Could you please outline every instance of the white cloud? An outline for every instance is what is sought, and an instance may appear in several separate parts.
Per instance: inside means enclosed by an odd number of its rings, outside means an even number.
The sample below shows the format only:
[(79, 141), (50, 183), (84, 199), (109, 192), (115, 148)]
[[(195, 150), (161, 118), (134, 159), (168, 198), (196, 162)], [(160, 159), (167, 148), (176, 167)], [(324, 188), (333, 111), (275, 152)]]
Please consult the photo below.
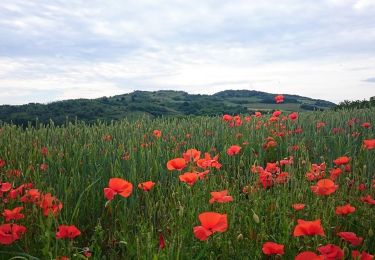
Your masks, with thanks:
[[(88, 2), (83, 0), (51, 1), (4, 0), (0, 2), (0, 84), (0, 103), (22, 103), (84, 97), (90, 98), (124, 93), (137, 89), (153, 90), (162, 89), (177, 89), (195, 93), (212, 93), (229, 88), (240, 89), (244, 88), (270, 92), (298, 94), (335, 101), (368, 97), (375, 94), (370, 83), (364, 80), (375, 76), (374, 46), (375, 38), (374, 28), (375, 20), (374, 0), (320, 0), (250, 1), (245, 0), (221, 1), (166, 1), (128, 0), (92, 1)], [(13, 94), (18, 99), (9, 99)]]

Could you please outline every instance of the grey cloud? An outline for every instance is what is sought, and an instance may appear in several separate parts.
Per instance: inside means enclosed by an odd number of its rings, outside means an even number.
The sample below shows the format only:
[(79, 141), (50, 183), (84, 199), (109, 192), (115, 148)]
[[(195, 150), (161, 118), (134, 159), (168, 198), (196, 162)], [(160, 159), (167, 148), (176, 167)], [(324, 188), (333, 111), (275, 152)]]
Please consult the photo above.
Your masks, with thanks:
[(363, 82), (375, 83), (375, 77), (371, 77), (369, 78), (368, 78), (362, 81), (365, 81)]

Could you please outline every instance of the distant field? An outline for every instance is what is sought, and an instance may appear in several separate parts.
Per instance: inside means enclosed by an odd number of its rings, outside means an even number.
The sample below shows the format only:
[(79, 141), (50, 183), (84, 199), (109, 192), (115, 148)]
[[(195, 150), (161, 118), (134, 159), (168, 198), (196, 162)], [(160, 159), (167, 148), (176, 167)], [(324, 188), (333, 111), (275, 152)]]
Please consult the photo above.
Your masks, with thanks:
[[(90, 126), (84, 123), (30, 127), (25, 129), (14, 125), (2, 124), (0, 132), (0, 195), (2, 199), (0, 211), (3, 215), (0, 226), (0, 259), (60, 259), (64, 256), (73, 259), (184, 259), (266, 259), (268, 255), (274, 259), (292, 259), (306, 250), (315, 255), (335, 254), (335, 258), (322, 259), (350, 259), (354, 251), (375, 254), (375, 151), (371, 144), (375, 138), (374, 124), (375, 109), (338, 111), (306, 112), (297, 115), (286, 112), (276, 115), (229, 117), (203, 117), (140, 119), (133, 121), (122, 120), (110, 124), (96, 123)], [(258, 108), (270, 109), (297, 110), (299, 104), (259, 104)], [(354, 232), (354, 235), (340, 232)]]

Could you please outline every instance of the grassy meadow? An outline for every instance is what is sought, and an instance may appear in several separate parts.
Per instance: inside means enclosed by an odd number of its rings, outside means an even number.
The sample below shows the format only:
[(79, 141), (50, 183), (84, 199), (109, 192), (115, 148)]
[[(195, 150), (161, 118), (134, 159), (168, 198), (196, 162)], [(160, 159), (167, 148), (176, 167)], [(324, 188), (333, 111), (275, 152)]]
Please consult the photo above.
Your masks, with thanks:
[[(259, 117), (245, 115), (238, 118), (200, 117), (123, 120), (109, 124), (99, 123), (88, 125), (83, 123), (67, 124), (63, 126), (45, 125), (24, 128), (8, 124), (1, 125), (0, 136), (0, 213), (0, 259), (222, 259), (293, 259), (301, 252), (310, 251), (327, 259), (350, 259), (354, 250), (375, 255), (375, 149), (364, 145), (364, 140), (374, 140), (375, 109), (348, 110), (299, 113), (298, 118), (291, 118), (289, 112), (283, 112), (279, 115), (265, 114)], [(194, 227), (201, 226), (199, 215), (205, 211), (226, 214), (226, 228), (220, 227), (217, 232), (208, 228), (203, 237), (194, 231)], [(131, 193), (124, 196), (109, 184), (110, 178), (120, 178), (132, 184)], [(324, 235), (307, 227), (296, 231), (297, 219), (308, 221), (320, 220)], [(195, 158), (190, 157), (182, 167), (166, 167), (169, 160), (186, 157), (188, 149), (197, 149)], [(211, 192), (227, 190), (232, 200), (210, 203)], [(356, 209), (349, 214), (336, 214), (336, 207), (349, 204)], [(74, 225), (79, 231), (57, 234), (60, 225)], [(362, 239), (344, 239), (337, 234), (341, 232), (353, 232)], [(318, 248), (329, 244), (335, 245), (331, 258)], [(156, 184), (147, 192), (137, 185), (150, 180)], [(281, 249), (264, 249), (265, 242), (274, 242), (285, 247)], [(187, 172), (195, 173), (199, 176), (185, 182), (179, 176)], [(318, 182), (327, 179), (333, 180), (335, 186), (319, 188)], [(104, 188), (114, 193), (113, 200), (105, 196)], [(338, 157), (349, 157), (349, 162), (334, 162)], [(4, 213), (17, 207), (23, 207), (19, 213)], [(25, 227), (17, 231), (9, 230), (16, 224)], [(293, 209), (293, 204), (304, 204), (304, 209)], [(318, 186), (316, 193), (310, 186)]]

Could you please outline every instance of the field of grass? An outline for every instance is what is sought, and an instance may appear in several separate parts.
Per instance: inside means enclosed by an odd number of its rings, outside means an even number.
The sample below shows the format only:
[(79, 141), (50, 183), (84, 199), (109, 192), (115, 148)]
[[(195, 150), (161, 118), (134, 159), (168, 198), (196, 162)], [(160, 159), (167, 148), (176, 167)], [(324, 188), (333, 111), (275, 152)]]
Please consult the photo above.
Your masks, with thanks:
[[(61, 259), (65, 256), (72, 259), (185, 259), (293, 259), (301, 252), (310, 251), (326, 257), (321, 259), (350, 259), (353, 251), (375, 254), (375, 149), (370, 145), (364, 146), (364, 140), (375, 139), (374, 123), (375, 109), (302, 113), (296, 120), (291, 120), (286, 112), (277, 117), (269, 115), (245, 117), (225, 121), (220, 117), (163, 118), (151, 120), (146, 118), (133, 122), (125, 120), (111, 124), (97, 124), (90, 126), (80, 123), (61, 126), (50, 125), (24, 129), (11, 125), (2, 125), (0, 132), (0, 211), (3, 215), (0, 222), (0, 259)], [(205, 211), (226, 214), (227, 225), (207, 227), (216, 223), (212, 214), (202, 224), (198, 216)], [(227, 190), (230, 197), (210, 204), (211, 192)], [(348, 215), (336, 213), (336, 207), (350, 204), (356, 210)], [(297, 226), (298, 219), (308, 221), (321, 220), (321, 227)], [(148, 191), (144, 191), (137, 185), (150, 180), (156, 184)], [(343, 239), (339, 232), (354, 232), (357, 237)], [(115, 178), (120, 178), (132, 184), (131, 191), (129, 184), (114, 185)], [(60, 225), (74, 225), (80, 232), (71, 228), (64, 234)], [(173, 167), (169, 161), (176, 158), (186, 158)], [(198, 173), (187, 179), (180, 176), (187, 172)], [(292, 204), (305, 204), (302, 210), (295, 210)], [(24, 207), (20, 212), (6, 213), (17, 207)], [(283, 246), (270, 245), (265, 242), (274, 242)], [(336, 186), (328, 187), (331, 178)], [(208, 152), (211, 158), (203, 159)], [(127, 185), (127, 194), (122, 193)], [(221, 214), (221, 223), (226, 218)], [(193, 148), (201, 151), (192, 153)], [(344, 155), (350, 159), (347, 163)], [(108, 194), (114, 195), (112, 200)]]

